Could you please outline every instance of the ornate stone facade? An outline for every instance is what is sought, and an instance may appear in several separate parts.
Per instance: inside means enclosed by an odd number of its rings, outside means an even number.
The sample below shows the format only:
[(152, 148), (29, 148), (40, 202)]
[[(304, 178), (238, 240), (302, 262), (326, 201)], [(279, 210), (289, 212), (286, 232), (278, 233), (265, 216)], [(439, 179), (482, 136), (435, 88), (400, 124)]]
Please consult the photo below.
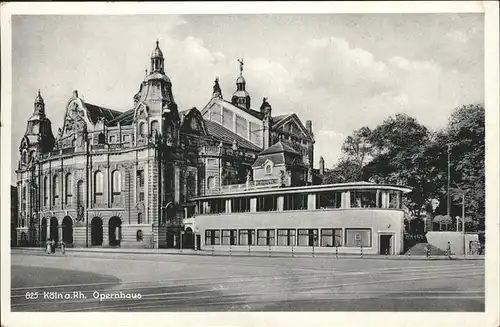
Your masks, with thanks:
[[(242, 61), (236, 96), (244, 91), (244, 103), (224, 101), (217, 79), (212, 99), (201, 112), (194, 108), (179, 112), (173, 95), (172, 82), (165, 72), (163, 55), (158, 42), (151, 56), (151, 67), (133, 98), (133, 108), (124, 112), (95, 105), (85, 101), (74, 91), (66, 106), (65, 117), (55, 139), (52, 134), (51, 123), (45, 114), (45, 105), (39, 93), (35, 101), (35, 110), (20, 145), (20, 160), (16, 171), (19, 208), (17, 230), (18, 240), (22, 234), (31, 245), (43, 245), (47, 240), (64, 241), (67, 246), (112, 246), (149, 248), (191, 246), (193, 238), (182, 236), (183, 220), (195, 214), (195, 206), (190, 198), (219, 191), (228, 185), (249, 184), (253, 165), (260, 152), (278, 141), (289, 142), (303, 162), (297, 165), (303, 172), (306, 166), (312, 166), (313, 135), (294, 114), (272, 117), (270, 105), (265, 98), (260, 111), (250, 109), (250, 95), (245, 89), (242, 73)], [(214, 112), (218, 112), (222, 119), (218, 120)], [(231, 115), (232, 121), (223, 120)]]

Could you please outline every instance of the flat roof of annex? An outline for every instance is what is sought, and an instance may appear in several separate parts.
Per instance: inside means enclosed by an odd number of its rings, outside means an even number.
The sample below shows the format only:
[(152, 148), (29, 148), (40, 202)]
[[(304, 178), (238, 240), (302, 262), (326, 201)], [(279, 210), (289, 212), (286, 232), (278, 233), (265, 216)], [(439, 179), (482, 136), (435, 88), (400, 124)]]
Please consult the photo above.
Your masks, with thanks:
[(349, 182), (351, 183), (328, 184), (293, 187), (280, 187), (270, 188), (254, 189), (229, 193), (213, 194), (195, 197), (190, 200), (200, 200), (221, 199), (245, 197), (251, 197), (271, 195), (279, 195), (301, 193), (316, 193), (330, 191), (360, 191), (364, 190), (397, 191), (404, 193), (408, 193), (414, 190), (410, 187), (391, 184), (378, 184), (367, 182)]

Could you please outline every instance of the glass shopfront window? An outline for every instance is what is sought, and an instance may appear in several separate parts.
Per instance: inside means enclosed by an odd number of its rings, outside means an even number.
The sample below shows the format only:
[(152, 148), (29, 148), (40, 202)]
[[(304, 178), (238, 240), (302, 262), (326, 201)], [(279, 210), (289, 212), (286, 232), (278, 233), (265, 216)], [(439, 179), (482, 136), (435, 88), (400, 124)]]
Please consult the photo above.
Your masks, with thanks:
[(372, 233), (371, 229), (357, 229), (351, 228), (345, 230), (345, 246), (350, 247), (371, 247)]

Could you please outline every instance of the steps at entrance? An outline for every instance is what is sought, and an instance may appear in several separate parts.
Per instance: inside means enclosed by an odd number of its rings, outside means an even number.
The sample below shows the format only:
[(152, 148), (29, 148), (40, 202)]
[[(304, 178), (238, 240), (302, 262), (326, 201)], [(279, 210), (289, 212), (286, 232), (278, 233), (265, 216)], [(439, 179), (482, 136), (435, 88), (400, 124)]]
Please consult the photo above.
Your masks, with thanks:
[[(408, 255), (409, 251), (411, 251), (411, 255), (426, 255), (425, 247), (427, 243), (417, 243), (406, 251), (405, 254)], [(430, 247), (430, 252), (431, 256), (434, 255), (445, 255), (446, 251), (437, 247), (433, 246), (432, 244), (428, 244)]]

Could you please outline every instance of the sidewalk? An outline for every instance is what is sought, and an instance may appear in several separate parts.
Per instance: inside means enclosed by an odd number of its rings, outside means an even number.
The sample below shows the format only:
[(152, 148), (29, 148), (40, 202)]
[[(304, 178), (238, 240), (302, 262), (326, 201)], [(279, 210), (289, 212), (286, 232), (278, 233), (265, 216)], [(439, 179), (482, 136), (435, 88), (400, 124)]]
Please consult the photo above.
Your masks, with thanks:
[[(313, 253), (296, 253), (292, 254), (288, 252), (276, 252), (256, 251), (252, 252), (244, 251), (230, 251), (211, 250), (173, 249), (142, 249), (126, 248), (100, 247), (98, 248), (66, 248), (66, 255), (72, 252), (77, 253), (110, 253), (131, 254), (135, 255), (144, 254), (148, 255), (155, 254), (179, 255), (218, 256), (253, 257), (278, 257), (282, 258), (286, 257), (293, 258), (337, 258), (335, 254), (315, 253), (313, 257)], [(449, 260), (447, 256), (432, 256), (428, 258), (424, 255), (416, 255), (412, 256), (406, 255), (389, 255), (389, 256), (370, 254), (364, 254), (361, 258), (361, 254), (339, 254), (337, 259), (368, 259), (391, 260)], [(45, 249), (36, 247), (13, 247), (10, 251), (29, 252), (45, 254)], [(453, 255), (452, 260), (485, 260), (484, 255), (457, 256)], [(56, 249), (56, 253), (61, 254), (60, 249)]]

